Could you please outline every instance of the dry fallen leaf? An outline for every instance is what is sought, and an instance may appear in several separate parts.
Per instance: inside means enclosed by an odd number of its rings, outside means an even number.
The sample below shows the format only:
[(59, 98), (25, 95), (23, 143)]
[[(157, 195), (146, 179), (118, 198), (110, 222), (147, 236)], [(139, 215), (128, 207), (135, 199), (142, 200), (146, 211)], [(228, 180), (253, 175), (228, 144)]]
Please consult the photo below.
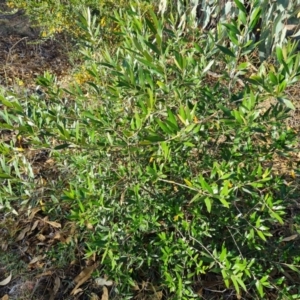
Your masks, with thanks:
[(106, 280), (105, 278), (98, 277), (100, 278), (96, 278), (95, 280), (95, 284), (98, 286), (111, 286), (113, 283), (114, 282), (110, 280)]
[(0, 286), (4, 286), (8, 284), (11, 280), (12, 276), (11, 272), (10, 274), (7, 278), (0, 282)]
[(61, 235), (60, 232), (55, 232), (54, 236), (53, 237), (54, 240), (64, 240)]
[(52, 276), (53, 272), (54, 271), (47, 271), (45, 272), (40, 274), (35, 277), (38, 278), (46, 276)]
[(298, 234), (295, 234), (293, 235), (282, 239), (281, 242), (285, 242), (293, 240), (297, 238), (298, 236)]
[(61, 284), (61, 283), (60, 279), (57, 275), (54, 282), (53, 292), (54, 296), (56, 295), (58, 291)]
[[(73, 289), (73, 292), (72, 290), (71, 294), (75, 296), (77, 294), (83, 291), (80, 287), (79, 289)], [(73, 293), (74, 294), (72, 294), (72, 293)]]
[(36, 207), (32, 209), (30, 214), (29, 219), (32, 220), (36, 213), (40, 211), (42, 209), (40, 207)]
[(108, 291), (108, 290), (104, 285), (103, 289), (103, 293), (101, 299), (102, 300), (109, 300)]
[(39, 234), (36, 236), (39, 241), (45, 241), (46, 239), (46, 238), (43, 234)]
[(97, 266), (95, 263), (94, 265), (86, 267), (74, 280), (75, 283), (77, 283), (74, 289), (71, 291), (71, 295), (75, 295), (75, 292), (77, 292), (78, 288), (85, 282), (89, 279), (92, 273), (95, 269)]
[(90, 222), (86, 221), (85, 221), (85, 225), (87, 229), (92, 230), (95, 228), (93, 226)]
[(99, 298), (95, 293), (91, 293), (90, 299), (88, 300), (99, 300)]
[(16, 241), (20, 241), (24, 238), (26, 233), (30, 230), (30, 226), (28, 226), (22, 230), (19, 235), (16, 239), (15, 241), (18, 242)]
[(55, 228), (61, 228), (61, 224), (53, 221), (48, 221), (48, 217), (46, 217), (43, 219), (41, 220), (43, 221), (51, 226)]
[(32, 230), (33, 232), (34, 228), (35, 230), (38, 225), (40, 221), (38, 220), (36, 220), (31, 228), (31, 232)]
[(157, 300), (161, 300), (163, 296), (163, 295), (162, 291), (159, 291), (155, 293), (155, 298), (153, 299)]
[(40, 260), (41, 260), (46, 256), (44, 255), (45, 256), (40, 255), (35, 257), (29, 262), (29, 265), (33, 264), (39, 261)]

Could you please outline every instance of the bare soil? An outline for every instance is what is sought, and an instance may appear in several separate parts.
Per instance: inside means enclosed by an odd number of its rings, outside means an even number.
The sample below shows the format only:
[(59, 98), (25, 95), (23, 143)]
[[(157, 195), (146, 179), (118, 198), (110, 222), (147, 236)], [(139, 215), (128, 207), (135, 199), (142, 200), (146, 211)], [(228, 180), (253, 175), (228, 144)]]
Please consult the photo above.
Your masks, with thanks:
[(36, 26), (32, 25), (28, 17), (21, 11), (11, 11), (5, 4), (6, 0), (0, 0), (0, 85), (7, 87), (15, 87), (16, 84), (22, 85), (23, 88), (28, 88), (34, 84), (35, 80), (38, 75), (43, 75), (44, 71), (48, 71), (58, 77), (58, 80), (67, 75), (71, 67), (69, 58), (69, 54), (72, 46), (64, 34), (58, 35), (51, 39), (41, 39), (39, 30)]

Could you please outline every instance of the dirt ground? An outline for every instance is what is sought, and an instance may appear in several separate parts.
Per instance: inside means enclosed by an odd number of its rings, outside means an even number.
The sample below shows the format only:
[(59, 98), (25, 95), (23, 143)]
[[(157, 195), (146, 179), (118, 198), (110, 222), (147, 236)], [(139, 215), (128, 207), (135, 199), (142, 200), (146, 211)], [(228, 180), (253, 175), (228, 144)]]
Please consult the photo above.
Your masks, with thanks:
[(28, 17), (25, 16), (23, 11), (12, 11), (6, 7), (5, 0), (0, 0), (0, 85), (7, 87), (15, 87), (19, 85), (24, 88), (29, 88), (34, 86), (35, 80), (38, 75), (43, 75), (43, 71), (48, 71), (60, 78), (68, 74), (71, 67), (68, 53), (69, 55), (71, 45), (63, 34), (52, 39), (42, 40), (39, 35), (39, 31), (37, 27), (31, 25)]

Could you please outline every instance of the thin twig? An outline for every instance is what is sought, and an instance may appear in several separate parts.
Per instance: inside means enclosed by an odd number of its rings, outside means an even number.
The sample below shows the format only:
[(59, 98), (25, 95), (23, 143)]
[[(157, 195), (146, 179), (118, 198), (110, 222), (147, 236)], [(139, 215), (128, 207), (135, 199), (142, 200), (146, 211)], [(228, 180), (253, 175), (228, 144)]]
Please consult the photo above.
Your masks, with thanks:
[(18, 41), (10, 48), (9, 47), (9, 51), (6, 59), (6, 64), (8, 60), (8, 59), (11, 54), (12, 49), (19, 43), (23, 40), (28, 38), (29, 37), (24, 37), (22, 38)]

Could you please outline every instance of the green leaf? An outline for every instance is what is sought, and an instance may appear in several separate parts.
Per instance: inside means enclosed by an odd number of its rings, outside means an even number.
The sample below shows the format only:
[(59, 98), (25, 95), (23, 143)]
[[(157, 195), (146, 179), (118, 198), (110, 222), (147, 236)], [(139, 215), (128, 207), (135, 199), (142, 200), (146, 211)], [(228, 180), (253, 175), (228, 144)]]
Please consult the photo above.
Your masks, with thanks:
[(212, 200), (209, 198), (207, 196), (204, 200), (207, 210), (210, 214), (211, 211), (212, 203)]
[(226, 27), (230, 33), (231, 32), (234, 33), (236, 35), (240, 35), (240, 32), (238, 28), (232, 24), (222, 23), (222, 25)]
[(221, 262), (225, 261), (225, 260), (227, 257), (227, 249), (223, 243), (222, 247), (222, 251), (220, 255), (219, 254), (219, 259)]
[(9, 175), (4, 173), (0, 173), (0, 178), (5, 179), (10, 179), (15, 178)]
[(244, 25), (248, 24), (247, 23), (247, 13), (246, 13), (242, 11), (241, 12), (240, 10), (239, 15), (238, 17), (240, 22)]
[(110, 134), (111, 133), (107, 132), (107, 138), (110, 145), (113, 145), (113, 139)]
[(95, 83), (88, 81), (87, 84), (93, 87), (97, 94), (100, 94), (100, 89), (99, 88)]
[(156, 33), (154, 34), (161, 34), (162, 28), (161, 24), (157, 17), (156, 13), (154, 13), (154, 11), (150, 9), (149, 12), (154, 23)]
[(260, 281), (258, 280), (255, 281), (255, 285), (257, 289), (257, 290), (259, 293), (262, 299), (264, 296), (264, 294), (263, 287)]
[(173, 133), (171, 129), (165, 124), (167, 123), (163, 123), (160, 119), (156, 118), (155, 119), (156, 121), (159, 126), (164, 132), (164, 133), (172, 135), (171, 134)]
[(172, 123), (175, 127), (178, 132), (179, 126), (178, 128), (178, 124), (175, 116), (170, 109), (171, 108), (167, 108), (168, 117), (168, 121)]
[(178, 115), (181, 120), (184, 124), (184, 125), (188, 125), (186, 124), (187, 116), (185, 110), (183, 106), (184, 105), (180, 105), (179, 111), (179, 115)]
[(239, 42), (236, 35), (234, 33), (230, 32), (228, 32), (228, 35), (232, 43), (236, 45), (237, 47), (239, 44)]
[(146, 43), (148, 47), (154, 52), (158, 55), (161, 55), (161, 51), (157, 48), (155, 44), (151, 43), (152, 42), (145, 41), (145, 45)]
[[(300, 271), (298, 267), (294, 265), (290, 264), (283, 264), (295, 272), (299, 274), (300, 274)], [(265, 284), (263, 283), (262, 283), (263, 285)]]
[(148, 145), (153, 143), (154, 142), (158, 142), (165, 141), (165, 138), (158, 135), (148, 135), (150, 136), (146, 136), (144, 141), (141, 141), (140, 144), (143, 145)]
[(94, 116), (96, 115), (91, 114), (93, 113), (86, 111), (84, 113), (83, 111), (83, 116), (85, 116), (92, 120), (98, 122), (96, 123), (101, 123), (102, 125), (102, 122), (98, 119)]
[(249, 29), (252, 30), (254, 29), (258, 22), (261, 14), (261, 9), (260, 7), (256, 7), (251, 14), (250, 19)]
[(12, 102), (8, 100), (6, 100), (6, 98), (4, 96), (0, 95), (0, 102), (4, 105), (11, 108), (14, 106)]
[(230, 284), (228, 277), (228, 275), (225, 269), (222, 269), (221, 271), (222, 275), (226, 288), (229, 288)]
[(278, 216), (280, 215), (274, 212), (275, 211), (270, 211), (270, 213), (271, 217), (272, 217), (278, 220), (278, 221), (282, 226), (284, 223), (284, 222), (280, 216)]
[(201, 174), (198, 178), (199, 181), (203, 190), (207, 191), (211, 194), (213, 194), (213, 190), (205, 180)]
[(186, 67), (187, 62), (185, 57), (180, 53), (176, 51), (175, 52), (175, 63), (178, 68), (179, 68), (182, 72)]
[(193, 203), (194, 202), (199, 199), (202, 195), (202, 193), (198, 193), (190, 200), (189, 204)]
[(293, 104), (290, 100), (284, 98), (278, 97), (277, 99), (279, 102), (284, 104), (289, 108), (293, 110), (295, 110), (295, 106)]
[(262, 231), (258, 230), (256, 230), (257, 233), (260, 238), (264, 241), (266, 241), (265, 235), (264, 235)]
[(219, 44), (215, 45), (225, 54), (230, 56), (234, 58), (236, 57), (234, 53), (229, 49), (221, 45), (217, 45)]
[(220, 199), (218, 200), (225, 206), (223, 207), (229, 208), (229, 203), (226, 201), (224, 196), (220, 196), (216, 198)]
[(241, 71), (244, 70), (248, 69), (250, 67), (250, 63), (248, 62), (243, 62), (239, 64), (237, 68), (237, 69)]
[(285, 62), (284, 61), (283, 55), (281, 47), (277, 46), (276, 48), (276, 52), (277, 60), (281, 63)]
[(53, 148), (56, 150), (59, 150), (67, 148), (71, 145), (67, 143), (59, 145)]
[(204, 74), (208, 71), (209, 71), (212, 65), (214, 64), (215, 60), (210, 60), (210, 61), (204, 69), (203, 68), (202, 74)]
[(269, 74), (268, 75), (271, 82), (271, 83), (275, 85), (278, 84), (278, 80), (276, 76), (275, 76), (273, 72), (269, 72)]
[(235, 118), (238, 123), (242, 124), (244, 123), (244, 119), (242, 115), (239, 111), (235, 110), (234, 111), (233, 109), (232, 114)]
[(140, 129), (142, 125), (142, 122), (140, 117), (138, 113), (136, 111), (135, 114), (135, 124), (137, 129)]
[(236, 279), (238, 283), (243, 289), (245, 291), (247, 291), (247, 289), (243, 281), (240, 277), (237, 276)]
[(240, 291), (238, 283), (237, 284), (236, 276), (232, 275), (230, 278), (234, 286), (237, 293), (238, 295)]
[(246, 8), (243, 3), (238, 0), (234, 0), (234, 1), (236, 5), (239, 9), (240, 10), (246, 14), (247, 12)]

